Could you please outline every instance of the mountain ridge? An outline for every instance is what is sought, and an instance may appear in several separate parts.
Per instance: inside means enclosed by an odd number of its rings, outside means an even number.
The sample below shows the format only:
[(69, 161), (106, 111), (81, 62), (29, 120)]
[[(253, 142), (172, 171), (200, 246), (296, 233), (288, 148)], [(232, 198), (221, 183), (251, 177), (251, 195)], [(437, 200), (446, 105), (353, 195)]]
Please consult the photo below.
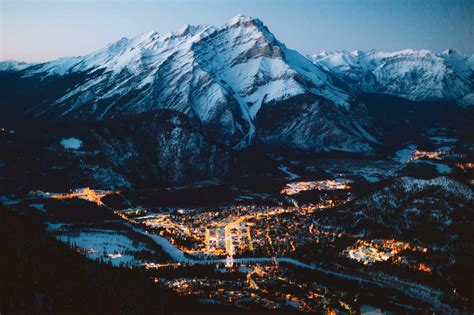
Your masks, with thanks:
[[(18, 102), (25, 108), (23, 115), (32, 118), (87, 120), (105, 120), (136, 115), (159, 109), (173, 110), (184, 114), (209, 138), (218, 143), (240, 150), (259, 143), (291, 150), (316, 152), (339, 151), (371, 154), (379, 139), (362, 101), (357, 96), (361, 93), (389, 94), (416, 101), (453, 100), (462, 105), (474, 104), (474, 56), (464, 55), (450, 50), (438, 54), (425, 50), (407, 50), (391, 53), (376, 50), (323, 52), (310, 58), (288, 48), (273, 35), (260, 19), (238, 15), (222, 26), (202, 25), (195, 26), (185, 25), (176, 31), (162, 34), (153, 31), (144, 33), (132, 38), (123, 38), (88, 55), (61, 58), (45, 63), (30, 65), (10, 64), (9, 68), (16, 77), (6, 79), (16, 93), (4, 91), (0, 94), (0, 100), (19, 98)], [(33, 82), (30, 93), (21, 88)], [(24, 99), (22, 94), (35, 96)]]
[[(209, 136), (215, 140), (236, 149), (242, 149), (267, 138), (257, 139), (257, 113), (268, 103), (276, 104), (306, 94), (324, 98), (313, 98), (314, 104), (310, 106), (316, 110), (320, 101), (329, 100), (325, 106), (343, 125), (325, 121), (318, 122), (319, 129), (324, 129), (327, 124), (339, 129), (340, 142), (321, 147), (320, 140), (302, 148), (299, 141), (290, 143), (293, 149), (308, 149), (316, 152), (337, 149), (350, 150), (346, 142), (354, 143), (354, 151), (369, 150), (372, 137), (367, 138), (369, 124), (353, 116), (351, 107), (356, 99), (342, 89), (335, 77), (294, 50), (289, 49), (275, 37), (259, 19), (238, 15), (222, 26), (185, 26), (176, 32), (161, 35), (155, 32), (144, 33), (132, 39), (123, 38), (91, 54), (79, 57), (70, 57), (32, 66), (20, 71), (20, 81), (37, 78), (41, 81), (54, 80), (65, 81), (67, 76), (74, 75), (78, 79), (68, 85), (54, 97), (40, 99), (27, 108), (27, 116), (39, 118), (84, 119), (103, 120), (138, 114), (161, 108), (175, 110), (189, 116), (194, 122), (203, 126)], [(288, 133), (312, 128), (294, 126), (280, 131)], [(300, 121), (304, 124), (312, 124), (312, 121)], [(295, 106), (294, 110), (304, 110)], [(289, 143), (279, 143), (283, 147)]]
[(348, 91), (356, 94), (361, 93), (377, 93), (393, 95), (416, 101), (427, 101), (450, 100), (456, 101), (461, 105), (474, 105), (474, 55), (464, 54), (451, 50), (447, 50), (441, 53), (435, 53), (428, 50), (419, 50), (407, 49), (389, 53), (373, 49), (365, 52), (361, 51), (350, 51), (344, 50), (323, 52), (310, 57), (314, 62), (337, 76), (348, 85)]

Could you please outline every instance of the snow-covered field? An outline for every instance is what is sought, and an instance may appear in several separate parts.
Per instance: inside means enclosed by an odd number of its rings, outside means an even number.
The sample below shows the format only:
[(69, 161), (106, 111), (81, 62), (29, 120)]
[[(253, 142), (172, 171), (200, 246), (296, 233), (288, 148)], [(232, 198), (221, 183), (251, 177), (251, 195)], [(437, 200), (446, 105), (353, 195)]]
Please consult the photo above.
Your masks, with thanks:
[(57, 239), (63, 242), (75, 246), (90, 259), (99, 260), (112, 263), (115, 266), (139, 266), (144, 264), (144, 261), (135, 258), (135, 254), (139, 252), (147, 249), (146, 245), (142, 242), (133, 240), (125, 233), (115, 230), (92, 229), (82, 230), (77, 232), (67, 229), (65, 225), (61, 224), (48, 224), (47, 228), (54, 233)]
[(398, 151), (397, 151), (395, 155), (394, 160), (400, 163), (407, 163), (412, 159), (414, 151), (418, 148), (417, 147), (416, 145), (411, 145), (406, 148)]
[[(451, 167), (445, 163), (443, 163), (444, 158), (449, 155), (453, 155), (451, 151), (454, 148), (451, 146), (437, 147), (435, 151), (418, 151), (416, 145), (411, 145), (406, 148), (398, 151), (395, 154), (394, 160), (402, 164), (410, 163), (410, 162), (418, 164), (427, 164), (431, 165), (435, 167), (437, 172), (441, 174), (448, 174), (453, 171)], [(440, 143), (452, 143), (458, 140), (454, 139), (440, 137), (433, 137), (429, 139), (437, 139), (438, 143), (445, 140), (439, 140), (442, 139), (447, 139), (447, 141)]]
[(21, 202), (21, 200), (13, 199), (16, 197), (13, 195), (2, 195), (4, 196), (0, 196), (0, 203), (4, 206), (9, 206), (17, 204)]
[(82, 145), (82, 141), (79, 139), (72, 137), (70, 138), (65, 138), (61, 139), (60, 143), (63, 147), (65, 149), (75, 150), (79, 149)]

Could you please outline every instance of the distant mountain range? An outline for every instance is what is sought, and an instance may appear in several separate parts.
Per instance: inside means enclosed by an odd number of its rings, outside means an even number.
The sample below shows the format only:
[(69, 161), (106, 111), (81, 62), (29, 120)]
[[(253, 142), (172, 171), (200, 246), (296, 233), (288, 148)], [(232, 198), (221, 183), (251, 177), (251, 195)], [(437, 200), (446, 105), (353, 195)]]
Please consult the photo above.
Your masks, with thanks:
[(416, 101), (454, 100), (463, 105), (474, 105), (474, 55), (466, 55), (450, 50), (438, 54), (425, 50), (416, 51), (409, 49), (397, 52), (389, 53), (373, 50), (367, 52), (355, 51), (350, 52), (346, 51), (324, 52), (311, 57), (314, 63), (321, 66), (336, 76), (347, 84), (347, 90), (353, 93), (371, 93), (388, 94)]

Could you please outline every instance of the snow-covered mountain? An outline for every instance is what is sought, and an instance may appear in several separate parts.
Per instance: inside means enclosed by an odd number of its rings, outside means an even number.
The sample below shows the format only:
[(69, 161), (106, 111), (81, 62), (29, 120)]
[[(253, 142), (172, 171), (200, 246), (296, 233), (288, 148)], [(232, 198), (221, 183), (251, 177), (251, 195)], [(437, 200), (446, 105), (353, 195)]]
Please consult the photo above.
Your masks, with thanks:
[(324, 52), (311, 57), (314, 63), (321, 66), (337, 76), (348, 85), (349, 91), (355, 93), (378, 93), (389, 94), (417, 101), (456, 100), (460, 103), (466, 105), (474, 105), (474, 55), (466, 55), (450, 50), (437, 54), (427, 50), (413, 50), (409, 49), (401, 51), (390, 53), (373, 50), (367, 52), (355, 51), (344, 51)]
[[(358, 115), (352, 114), (353, 97), (338, 86), (332, 75), (297, 52), (288, 48), (276, 38), (260, 20), (238, 15), (221, 27), (209, 26), (185, 26), (177, 32), (162, 34), (154, 32), (144, 33), (133, 39), (124, 38), (94, 53), (84, 56), (60, 59), (26, 68), (21, 74), (23, 80), (39, 77), (44, 82), (55, 81), (56, 93), (39, 100), (27, 110), (30, 115), (37, 117), (55, 117), (69, 119), (112, 119), (162, 108), (171, 109), (184, 113), (203, 128), (206, 134), (217, 141), (235, 148), (243, 148), (256, 141), (289, 148), (317, 151), (339, 150), (360, 152), (370, 150), (370, 144), (373, 139), (367, 131), (367, 122)], [(258, 112), (269, 104), (277, 111), (281, 103), (292, 104), (291, 99), (307, 95), (304, 106), (292, 106), (292, 115), (298, 118), (298, 123), (292, 123), (282, 116), (272, 122), (270, 128), (276, 125), (288, 124), (274, 138), (257, 136), (268, 132), (260, 128)], [(318, 132), (307, 137), (307, 132)], [(267, 110), (266, 117), (272, 113)]]
[(4, 61), (0, 61), (0, 71), (19, 71), (27, 68), (33, 65), (33, 64), (25, 62), (12, 60), (6, 60)]
[(132, 39), (124, 38), (88, 55), (63, 58), (41, 64), (12, 68), (1, 83), (6, 87), (0, 94), (0, 102), (11, 101), (3, 108), (23, 108), (28, 117), (85, 120), (109, 120), (148, 112), (158, 109), (170, 109), (187, 115), (193, 124), (210, 140), (238, 149), (257, 143), (288, 150), (319, 152), (324, 151), (370, 152), (377, 139), (358, 93), (389, 94), (416, 101), (437, 100), (455, 100), (464, 105), (474, 104), (474, 57), (451, 51), (438, 54), (423, 50), (419, 51), (408, 50), (392, 53), (385, 53), (374, 50), (367, 52), (327, 52), (308, 58), (288, 48), (274, 36), (260, 20), (238, 15), (222, 26), (185, 26), (175, 32), (164, 34), (153, 32), (144, 33)]

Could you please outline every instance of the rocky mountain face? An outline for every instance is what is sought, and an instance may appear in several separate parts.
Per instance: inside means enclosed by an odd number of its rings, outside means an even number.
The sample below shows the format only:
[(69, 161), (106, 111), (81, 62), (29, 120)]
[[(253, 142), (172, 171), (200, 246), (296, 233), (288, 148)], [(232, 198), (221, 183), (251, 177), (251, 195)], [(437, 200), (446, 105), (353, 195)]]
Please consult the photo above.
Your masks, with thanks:
[(322, 67), (335, 75), (347, 85), (347, 91), (354, 93), (369, 93), (388, 94), (416, 101), (438, 101), (453, 100), (462, 105), (474, 105), (474, 55), (466, 55), (450, 50), (438, 54), (425, 50), (408, 50), (389, 53), (373, 50), (367, 52), (355, 51), (344, 51), (324, 52), (311, 57), (314, 63)]
[(6, 187), (11, 179), (12, 186), (19, 190), (30, 185), (60, 189), (64, 187), (82, 187), (89, 186), (107, 188), (160, 186), (165, 185), (173, 186), (227, 176), (239, 171), (240, 164), (226, 147), (211, 143), (197, 130), (192, 126), (187, 116), (174, 111), (162, 109), (136, 116), (102, 122), (80, 122), (72, 121), (31, 123), (16, 127), (14, 133), (6, 132), (0, 136), (0, 142), (5, 150), (1, 162), (9, 167), (4, 169), (3, 179)]
[[(186, 26), (174, 33), (160, 34), (153, 32), (142, 34), (132, 39), (124, 38), (94, 53), (81, 57), (65, 58), (29, 67), (17, 73), (17, 77), (9, 80), (10, 84), (27, 85), (31, 81), (34, 102), (22, 99), (22, 104), (29, 103), (25, 111), (27, 116), (38, 118), (54, 118), (80, 120), (107, 120), (150, 111), (161, 108), (175, 110), (188, 116), (195, 125), (202, 127), (206, 135), (215, 141), (236, 149), (241, 149), (260, 141), (283, 147), (289, 146), (304, 150), (309, 149), (314, 152), (338, 150), (361, 152), (371, 150), (370, 125), (366, 119), (355, 119), (352, 108), (359, 104), (352, 96), (341, 89), (332, 75), (297, 52), (289, 49), (274, 36), (260, 20), (237, 15), (222, 27), (206, 26)], [(310, 106), (292, 105), (292, 115), (298, 117), (297, 128), (280, 128), (281, 123), (292, 125), (292, 121), (258, 124), (258, 113), (262, 110), (272, 112), (266, 107), (274, 107), (281, 103), (290, 104), (301, 95), (307, 95), (322, 102), (324, 106), (317, 105), (319, 101)], [(330, 137), (328, 133), (317, 136), (304, 134), (315, 129), (313, 119), (318, 115), (318, 130), (338, 128), (334, 132), (342, 137)], [(279, 127), (281, 136), (271, 139), (264, 135)], [(294, 132), (298, 132), (299, 141), (293, 141)], [(4, 98), (13, 99), (20, 94), (11, 94)]]
[(371, 145), (378, 141), (364, 129), (369, 125), (364, 105), (358, 110), (355, 106), (343, 117), (328, 99), (311, 94), (302, 94), (283, 101), (271, 102), (266, 106), (262, 107), (258, 113), (256, 122), (258, 139), (267, 146), (282, 150), (282, 143), (286, 152), (290, 151), (294, 153), (310, 152), (327, 151), (357, 152), (366, 154), (372, 152)]

